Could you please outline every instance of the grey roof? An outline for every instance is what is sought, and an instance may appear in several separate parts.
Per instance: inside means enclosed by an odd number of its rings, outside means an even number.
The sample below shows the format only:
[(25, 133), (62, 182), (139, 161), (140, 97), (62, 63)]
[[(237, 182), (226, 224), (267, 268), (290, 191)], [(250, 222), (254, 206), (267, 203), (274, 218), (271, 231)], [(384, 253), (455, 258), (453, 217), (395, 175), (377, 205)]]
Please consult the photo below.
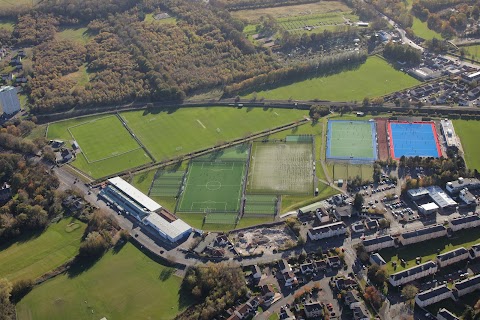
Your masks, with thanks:
[(449, 320), (458, 320), (460, 319), (446, 309), (443, 308), (439, 310), (437, 314), (437, 317), (442, 316), (444, 319)]
[(472, 286), (474, 286), (480, 283), (480, 274), (479, 274), (470, 278), (456, 283), (454, 287), (454, 288), (458, 290), (462, 290)]
[(468, 254), (468, 250), (462, 247), (459, 248), (442, 254), (438, 254), (437, 258), (442, 261), (448, 260), (457, 256), (464, 254)]
[(447, 229), (442, 225), (434, 225), (432, 226), (431, 226), (416, 230), (403, 233), (402, 236), (405, 239), (416, 237), (423, 235), (430, 234), (432, 233), (441, 231)]
[(401, 279), (408, 276), (413, 275), (418, 273), (432, 268), (436, 268), (437, 264), (432, 261), (428, 261), (428, 262), (418, 265), (408, 269), (406, 269), (397, 273), (391, 275), (390, 277), (395, 280)]
[(425, 196), (429, 194), (429, 191), (425, 188), (421, 187), (421, 188), (414, 189), (410, 189), (406, 192), (410, 195), (408, 196), (414, 197)]
[(480, 243), (478, 244), (472, 245), (471, 249), (474, 251), (480, 251)]
[(429, 192), (430, 196), (435, 203), (442, 208), (444, 208), (450, 206), (456, 205), (457, 203), (440, 188), (437, 186), (429, 186), (427, 188)]
[(469, 216), (465, 216), (457, 218), (450, 220), (450, 223), (453, 225), (459, 225), (476, 221), (480, 220), (480, 217), (476, 215), (471, 215)]
[(377, 237), (369, 239), (363, 240), (363, 244), (364, 246), (368, 246), (372, 245), (386, 242), (393, 241), (393, 238), (389, 235), (384, 235), (386, 236)]
[(312, 302), (310, 303), (305, 303), (304, 306), (304, 310), (307, 312), (311, 312), (323, 309), (320, 303), (318, 302)]
[(419, 300), (424, 301), (428, 300), (432, 298), (445, 293), (450, 292), (450, 290), (446, 285), (443, 285), (436, 287), (418, 294), (417, 297)]
[(342, 222), (337, 222), (333, 223), (316, 227), (309, 230), (311, 234), (318, 234), (327, 233), (331, 231), (331, 230), (335, 230), (342, 229), (346, 228), (346, 225)]
[(380, 254), (376, 253), (375, 253), (370, 256), (370, 257), (375, 263), (381, 266), (386, 264), (385, 260), (383, 258)]
[(464, 187), (475, 186), (476, 186), (480, 185), (480, 180), (479, 180), (475, 178), (463, 178), (463, 182), (461, 184), (458, 180), (450, 181), (449, 184), (451, 183), (451, 187), (456, 189)]

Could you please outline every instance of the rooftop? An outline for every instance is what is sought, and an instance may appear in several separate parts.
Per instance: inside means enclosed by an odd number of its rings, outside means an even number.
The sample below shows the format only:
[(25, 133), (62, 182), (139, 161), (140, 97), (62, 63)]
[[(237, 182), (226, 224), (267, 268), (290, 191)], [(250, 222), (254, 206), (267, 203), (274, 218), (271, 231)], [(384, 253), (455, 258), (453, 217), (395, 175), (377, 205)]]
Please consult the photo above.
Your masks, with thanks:
[(427, 189), (430, 193), (430, 196), (437, 205), (443, 208), (445, 207), (457, 205), (457, 203), (440, 188), (436, 186), (429, 186), (431, 187), (427, 187)]
[(447, 320), (461, 320), (449, 311), (446, 309), (443, 308), (439, 310), (437, 314), (437, 319), (440, 316)]
[(477, 186), (475, 185), (480, 185), (480, 180), (479, 180), (475, 178), (459, 178), (459, 179), (452, 181), (448, 182), (447, 185), (451, 188), (456, 189), (464, 187), (468, 187), (472, 185)]
[(159, 229), (169, 237), (173, 239), (191, 230), (191, 227), (181, 219), (178, 219), (170, 223), (165, 219), (159, 215), (155, 213), (151, 213), (145, 220)]
[(468, 216), (464, 216), (455, 218), (449, 221), (453, 225), (460, 225), (473, 222), (478, 221), (480, 220), (480, 217), (476, 215), (470, 215)]
[(478, 274), (468, 279), (455, 283), (454, 288), (458, 290), (462, 290), (476, 285), (480, 284), (480, 274)]
[(414, 198), (416, 197), (425, 196), (429, 194), (428, 190), (426, 188), (420, 187), (422, 188), (413, 189), (409, 189), (407, 192), (409, 195), (410, 196)]
[(394, 280), (401, 279), (408, 276), (413, 275), (432, 268), (436, 268), (438, 266), (433, 261), (429, 261), (424, 263), (396, 273), (391, 275), (391, 276)]
[(149, 211), (154, 212), (162, 207), (143, 193), (127, 182), (119, 177), (115, 177), (107, 180), (118, 189), (127, 195), (139, 204), (144, 207)]
[(386, 242), (393, 241), (393, 238), (389, 235), (386, 235), (382, 236), (369, 239), (363, 240), (363, 244), (364, 246), (368, 246), (372, 245)]
[(419, 300), (424, 301), (428, 300), (434, 297), (450, 292), (450, 289), (445, 285), (440, 285), (442, 286), (438, 286), (431, 289), (418, 294), (417, 297)]
[(449, 251), (445, 253), (441, 254), (438, 255), (437, 258), (442, 261), (448, 260), (452, 258), (456, 257), (463, 254), (468, 254), (468, 250), (462, 247)]
[(405, 239), (416, 237), (441, 231), (447, 229), (442, 225), (432, 225), (434, 226), (429, 226), (424, 228), (412, 231), (408, 231), (402, 234), (401, 236)]
[(332, 230), (336, 230), (341, 229), (346, 227), (346, 225), (342, 222), (336, 222), (334, 223), (333, 223), (316, 227), (309, 230), (312, 234), (319, 234), (328, 232)]
[(435, 210), (439, 209), (439, 208), (436, 204), (432, 202), (433, 203), (427, 203), (420, 206), (420, 208), (421, 208), (426, 211)]

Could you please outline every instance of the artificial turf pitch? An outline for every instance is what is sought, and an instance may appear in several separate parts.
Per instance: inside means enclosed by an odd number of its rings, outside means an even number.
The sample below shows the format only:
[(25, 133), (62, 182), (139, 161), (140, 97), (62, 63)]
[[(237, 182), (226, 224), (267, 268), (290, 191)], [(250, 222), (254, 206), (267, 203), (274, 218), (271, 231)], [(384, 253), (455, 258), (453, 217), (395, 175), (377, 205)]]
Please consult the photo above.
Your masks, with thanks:
[(228, 212), (239, 212), (242, 188), (242, 184), (245, 172), (245, 161), (214, 162), (202, 161), (192, 161), (188, 171), (184, 190), (177, 208), (177, 212), (221, 213)]
[(377, 158), (374, 122), (361, 121), (330, 120), (328, 123), (327, 148), (326, 159), (351, 160), (374, 160)]

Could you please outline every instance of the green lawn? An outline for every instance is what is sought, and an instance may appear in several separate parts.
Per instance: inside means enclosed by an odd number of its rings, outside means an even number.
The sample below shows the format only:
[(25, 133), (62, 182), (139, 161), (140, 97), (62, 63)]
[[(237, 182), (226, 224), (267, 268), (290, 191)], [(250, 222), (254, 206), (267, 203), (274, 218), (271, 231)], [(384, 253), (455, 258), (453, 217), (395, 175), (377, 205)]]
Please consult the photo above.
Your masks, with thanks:
[(153, 16), (153, 13), (150, 13), (145, 15), (144, 21), (149, 23), (166, 24), (177, 24), (177, 19), (174, 17), (170, 17), (165, 19), (155, 20)]
[(85, 44), (89, 41), (91, 37), (88, 33), (88, 28), (84, 27), (74, 27), (70, 28), (64, 28), (56, 34), (56, 38), (60, 40), (68, 40), (80, 43), (81, 44)]
[(149, 189), (151, 185), (156, 172), (156, 169), (152, 170), (151, 170), (144, 172), (142, 172), (137, 174), (133, 177), (133, 181), (130, 183), (145, 194), (148, 194)]
[(396, 70), (392, 67), (384, 60), (376, 56), (367, 58), (369, 59), (357, 69), (343, 72), (329, 76), (313, 78), (297, 82), (270, 90), (257, 92), (257, 96), (267, 99), (285, 99), (311, 100), (316, 99), (336, 101), (359, 101), (366, 97), (375, 97), (417, 85), (419, 81), (400, 71)]
[(140, 111), (125, 112), (121, 114), (131, 129), (158, 161), (163, 160), (209, 147), (219, 143), (236, 139), (252, 133), (261, 131), (301, 119), (308, 112), (300, 110), (279, 109), (243, 108), (239, 109), (234, 107), (198, 107), (196, 108), (181, 108), (171, 113), (159, 111), (148, 113)]
[(327, 150), (327, 159), (332, 157), (346, 159), (351, 157), (358, 158), (376, 158), (376, 154), (374, 152), (374, 141), (372, 135), (372, 127), (371, 122), (361, 121), (349, 121), (329, 120), (329, 131), (327, 139), (331, 141), (329, 148)]
[(476, 45), (461, 47), (466, 50), (467, 54), (466, 55), (467, 58), (471, 58), (478, 61), (479, 59), (480, 61), (480, 45)]
[(13, 31), (15, 23), (10, 20), (0, 19), (0, 28), (1, 28), (5, 29), (9, 31)]
[(411, 28), (415, 34), (415, 35), (424, 39), (427, 40), (434, 38), (440, 39), (444, 39), (442, 35), (433, 30), (429, 29), (427, 25), (427, 22), (423, 22), (419, 19), (417, 17), (413, 17), (413, 24)]
[(476, 140), (480, 134), (480, 121), (470, 120), (453, 120), (454, 128), (456, 133), (460, 138), (465, 154), (465, 160), (468, 168), (480, 170), (480, 150), (478, 147), (478, 141)]
[(292, 211), (315, 202), (323, 200), (340, 192), (335, 189), (330, 187), (331, 186), (319, 183), (319, 192), (318, 196), (313, 197), (309, 196), (305, 196), (287, 195), (282, 196), (281, 210), (281, 214)]
[(90, 117), (80, 118), (58, 122), (49, 125), (47, 135), (48, 139), (61, 139), (67, 141), (73, 140), (70, 130), (89, 160), (88, 162), (83, 154), (78, 154), (76, 159), (73, 163), (73, 165), (87, 174), (94, 178), (98, 178), (147, 163), (152, 160), (148, 156), (122, 125), (119, 119), (115, 116), (110, 116)]
[(31, 239), (25, 238), (14, 243), (0, 246), (0, 278), (5, 277), (11, 281), (22, 279), (34, 279), (56, 268), (75, 256), (78, 250), (82, 236), (86, 226), (85, 224), (77, 220), (66, 218), (57, 223), (53, 224), (44, 232), (37, 237)]
[[(384, 249), (379, 252), (387, 263), (386, 267), (389, 274), (395, 273), (414, 266), (416, 265), (416, 257), (422, 257), (422, 263), (436, 258), (438, 248), (441, 253), (453, 250), (460, 247), (464, 247), (468, 249), (475, 244), (480, 243), (480, 234), (477, 229), (471, 229), (456, 232), (452, 238), (443, 237), (426, 241), (419, 244), (414, 244), (403, 247), (399, 249), (392, 248)], [(398, 260), (403, 259), (407, 262), (406, 267), (402, 267)], [(396, 269), (393, 268), (392, 261), (397, 261), (397, 265)]]
[(22, 320), (37, 319), (59, 320), (68, 319), (100, 319), (104, 316), (108, 319), (173, 319), (181, 310), (189, 305), (190, 301), (181, 301), (179, 294), (181, 279), (172, 274), (170, 269), (158, 263), (153, 261), (128, 242), (118, 253), (110, 251), (88, 270), (74, 277), (66, 275), (61, 275), (37, 287), (24, 298), (17, 306), (18, 319)]

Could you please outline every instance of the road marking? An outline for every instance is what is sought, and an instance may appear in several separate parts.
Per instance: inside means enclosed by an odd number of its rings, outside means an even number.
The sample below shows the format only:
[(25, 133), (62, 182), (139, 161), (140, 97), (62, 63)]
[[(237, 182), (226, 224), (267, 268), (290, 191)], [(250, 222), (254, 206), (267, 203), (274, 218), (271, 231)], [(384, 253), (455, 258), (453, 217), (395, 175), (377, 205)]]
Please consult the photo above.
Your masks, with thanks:
[(205, 129), (206, 129), (205, 125), (198, 119), (196, 121)]

